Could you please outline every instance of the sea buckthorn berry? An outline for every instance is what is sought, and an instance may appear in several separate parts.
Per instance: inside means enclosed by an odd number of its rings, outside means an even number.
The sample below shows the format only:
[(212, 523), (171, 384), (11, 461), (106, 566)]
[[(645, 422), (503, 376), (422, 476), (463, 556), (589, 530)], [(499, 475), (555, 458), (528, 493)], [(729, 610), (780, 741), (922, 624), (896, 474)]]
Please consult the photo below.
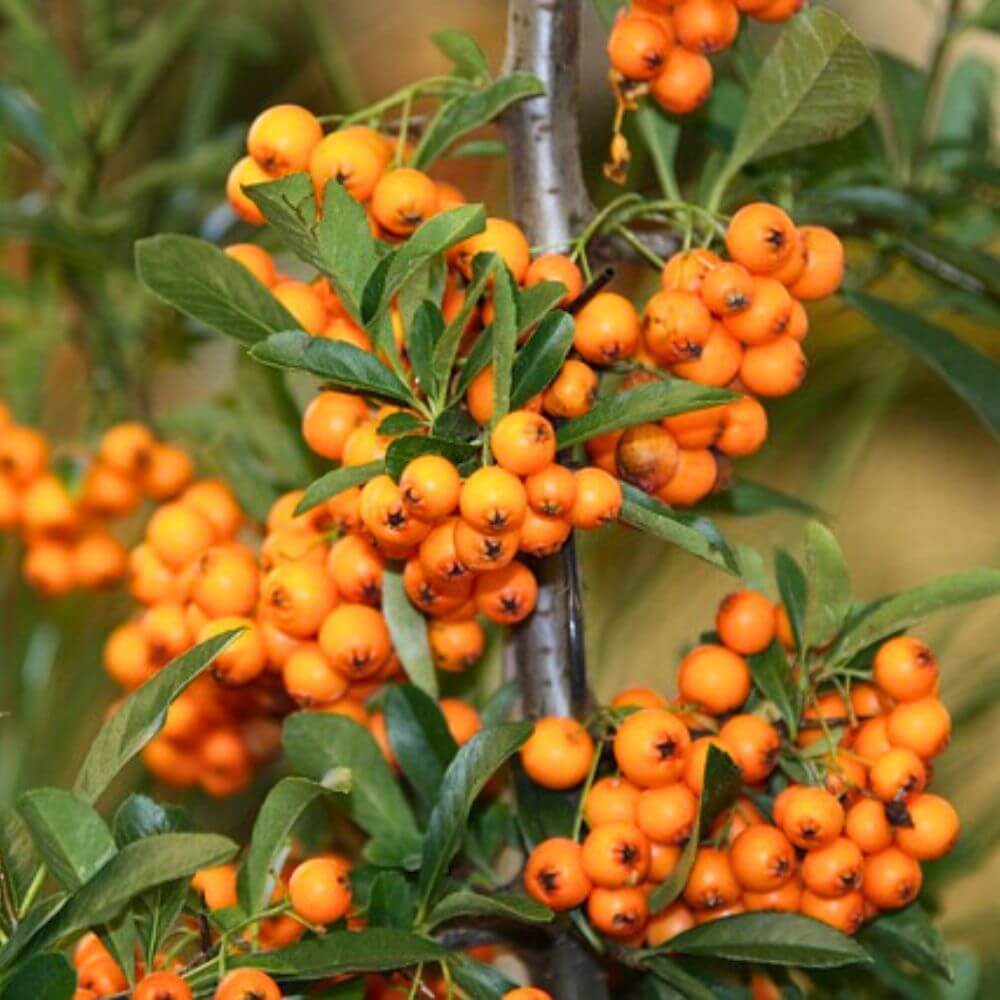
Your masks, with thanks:
[(781, 743), (779, 732), (764, 718), (751, 714), (742, 714), (731, 717), (722, 727), (718, 735), (740, 768), (744, 783), (755, 784), (765, 779), (776, 766)]
[(799, 912), (802, 894), (802, 888), (800, 880), (796, 877), (792, 877), (779, 888), (768, 892), (758, 893), (747, 890), (743, 893), (742, 901), (746, 910), (752, 912), (764, 911), (779, 912)]
[(477, 470), (467, 479), (462, 487), (459, 504), (462, 517), (470, 526), (482, 532), (499, 534), (519, 526), (523, 518), (527, 503), (525, 490), (519, 478), (505, 469), (494, 466), (487, 466)]
[(627, 938), (643, 930), (648, 920), (648, 904), (646, 895), (642, 888), (628, 887), (613, 889), (595, 887), (588, 898), (587, 909), (589, 921), (597, 930), (612, 937)]
[(751, 676), (746, 662), (741, 656), (722, 646), (708, 644), (698, 647), (684, 657), (678, 670), (677, 682), (679, 694), (683, 700), (697, 705), (709, 712), (717, 715), (734, 710), (743, 704), (750, 692)]
[(744, 353), (739, 341), (728, 332), (722, 324), (713, 321), (712, 328), (697, 357), (674, 365), (672, 371), (679, 377), (708, 386), (721, 387), (728, 385), (739, 372)]
[(552, 382), (544, 392), (542, 399), (543, 410), (554, 417), (571, 418), (582, 416), (591, 409), (597, 397), (598, 389), (598, 377), (592, 368), (583, 362), (575, 359), (568, 359)]
[(287, 634), (299, 638), (314, 636), (338, 601), (336, 589), (324, 567), (310, 562), (292, 562), (277, 567), (265, 576), (261, 586), (261, 611), (270, 621)]
[(309, 859), (296, 866), (289, 880), (288, 887), (289, 900), (295, 913), (310, 924), (325, 925), (335, 922), (346, 914), (351, 904), (351, 888), (348, 863), (342, 857), (322, 856)]
[(200, 896), (209, 910), (216, 910), (238, 905), (237, 882), (237, 870), (234, 864), (226, 864), (221, 866), (199, 869), (191, 879), (191, 885)]
[(692, 52), (677, 45), (669, 51), (663, 64), (662, 70), (651, 83), (650, 95), (665, 110), (674, 114), (687, 114), (697, 109), (707, 101), (712, 91), (714, 76), (712, 64), (702, 53)]
[(661, 284), (665, 291), (677, 290), (700, 294), (705, 280), (709, 272), (723, 263), (722, 259), (712, 251), (704, 248), (696, 248), (675, 254), (666, 262), (661, 273)]
[(271, 977), (258, 969), (237, 969), (230, 972), (220, 981), (214, 996), (214, 1000), (281, 1000), (282, 995), (280, 989)]
[(752, 655), (763, 651), (772, 641), (775, 633), (773, 606), (767, 598), (754, 591), (744, 590), (730, 594), (720, 603), (715, 620), (716, 630), (723, 643), (735, 652), (745, 655)]
[(426, 615), (433, 617), (441, 617), (457, 610), (471, 595), (472, 582), (464, 580), (457, 584), (442, 584), (429, 578), (418, 558), (412, 556), (405, 564), (403, 576), (405, 590), (411, 602)]
[(362, 604), (343, 604), (334, 609), (325, 617), (319, 632), (319, 643), (323, 652), (338, 671), (353, 679), (361, 679), (373, 676), (384, 666), (393, 650), (388, 628), (384, 618), (378, 610)]
[(125, 575), (128, 565), (128, 553), (120, 541), (103, 528), (95, 528), (88, 531), (73, 544), (71, 553), (73, 578), (78, 586), (88, 589), (100, 589), (112, 585)]
[(891, 639), (881, 645), (876, 653), (873, 665), (873, 679), (880, 689), (896, 701), (911, 701), (933, 695), (938, 681), (939, 669), (935, 656), (928, 646), (915, 637), (902, 635)]
[(683, 0), (673, 10), (673, 24), (679, 44), (690, 50), (705, 53), (717, 52), (730, 47), (739, 31), (740, 20), (738, 11), (731, 0)]
[(128, 691), (134, 690), (151, 677), (155, 673), (149, 642), (142, 627), (137, 622), (126, 622), (116, 627), (110, 634), (104, 645), (103, 654), (103, 661), (106, 672), (116, 684)]
[(601, 292), (588, 302), (576, 316), (574, 347), (585, 360), (595, 365), (608, 365), (633, 355), (638, 347), (640, 338), (640, 322), (638, 314), (630, 301), (617, 293)]
[(370, 199), (386, 163), (377, 149), (350, 128), (326, 136), (312, 151), (308, 165), (317, 201), (322, 202), (327, 183), (332, 180), (341, 185), (358, 201), (365, 202)]
[(745, 396), (722, 408), (724, 413), (723, 418), (723, 429), (717, 441), (717, 448), (725, 454), (734, 457), (743, 457), (756, 453), (765, 442), (768, 431), (768, 418), (763, 406), (753, 396)]
[(960, 822), (956, 811), (952, 805), (942, 797), (931, 794), (918, 794), (907, 800), (909, 823), (895, 828), (896, 843), (905, 852), (920, 861), (936, 860), (949, 852), (953, 847), (959, 835)]
[(643, 341), (646, 347), (661, 363), (669, 365), (699, 357), (702, 349), (709, 336), (712, 325), (712, 317), (702, 298), (691, 292), (677, 290), (657, 292), (646, 304), (643, 316)]
[(945, 706), (937, 698), (926, 698), (899, 704), (889, 713), (887, 724), (887, 737), (892, 746), (910, 749), (922, 759), (927, 760), (942, 752), (950, 742), (951, 728), (950, 716)]
[(143, 631), (149, 643), (151, 655), (155, 662), (162, 664), (185, 651), (191, 643), (192, 637), (183, 605), (173, 602), (165, 602), (153, 606), (145, 611), (140, 620)]
[(339, 594), (343, 600), (353, 603), (364, 603), (376, 606), (380, 603), (385, 560), (373, 545), (360, 535), (350, 534), (339, 538), (330, 549), (327, 561), (327, 568)]
[(841, 835), (844, 822), (844, 810), (836, 798), (824, 789), (805, 786), (792, 786), (785, 792), (780, 818), (776, 808), (775, 817), (783, 831), (796, 846), (810, 850), (825, 846)]
[(868, 772), (866, 766), (853, 755), (835, 752), (820, 758), (826, 768), (825, 785), (826, 789), (836, 796), (845, 808), (854, 803), (868, 786)]
[(743, 310), (729, 314), (724, 318), (723, 323), (727, 331), (743, 344), (749, 346), (764, 344), (776, 337), (786, 333), (791, 322), (793, 300), (784, 285), (771, 277), (757, 277), (752, 279), (750, 300)]
[(309, 334), (318, 335), (327, 324), (326, 310), (320, 298), (311, 286), (304, 282), (291, 279), (285, 279), (274, 286), (271, 293), (291, 315), (302, 329)]
[(612, 889), (640, 884), (645, 878), (648, 870), (649, 854), (648, 840), (637, 825), (626, 822), (613, 822), (593, 828), (582, 843), (581, 859), (585, 872), (594, 885)]
[(757, 395), (768, 397), (779, 397), (787, 395), (799, 388), (805, 377), (808, 365), (799, 342), (785, 334), (761, 345), (746, 348), (739, 369), (739, 377), (746, 389)]
[(488, 619), (499, 624), (515, 624), (523, 620), (534, 610), (538, 595), (538, 585), (533, 573), (522, 563), (514, 561), (504, 567), (485, 572), (478, 576), (475, 582), (474, 594), (477, 608)]
[(426, 521), (438, 520), (452, 513), (458, 504), (461, 487), (461, 479), (455, 466), (447, 459), (439, 455), (427, 454), (418, 457), (410, 462), (404, 470), (399, 483), (404, 503), (418, 517)]
[(302, 421), (302, 434), (309, 448), (322, 457), (337, 461), (341, 459), (348, 438), (358, 425), (367, 418), (367, 406), (359, 397), (332, 391), (323, 391), (316, 395), (306, 409)]
[(641, 793), (638, 788), (626, 779), (618, 777), (605, 777), (595, 782), (587, 794), (584, 804), (584, 818), (587, 824), (591, 828), (613, 822), (623, 822), (635, 824), (637, 819), (637, 809)]
[(104, 997), (126, 990), (128, 986), (128, 982), (123, 972), (114, 959), (108, 954), (96, 954), (78, 968), (77, 973), (77, 985), (81, 988), (92, 990), (94, 995)]
[(643, 686), (635, 686), (623, 690), (616, 694), (609, 704), (611, 708), (645, 708), (666, 709), (669, 705), (665, 698), (651, 688)]
[(566, 519), (539, 514), (529, 507), (519, 531), (518, 544), (519, 551), (539, 558), (556, 553), (563, 547), (572, 530), (571, 524)]
[(212, 618), (235, 615), (244, 617), (252, 612), (257, 602), (259, 579), (253, 553), (247, 549), (233, 545), (211, 547), (198, 559), (191, 587), (191, 598), (205, 614)]
[(424, 172), (415, 169), (403, 167), (387, 172), (378, 180), (372, 193), (371, 208), (375, 220), (390, 233), (397, 236), (408, 236), (436, 212), (438, 198), (436, 185)]
[(144, 467), (148, 461), (150, 451), (155, 443), (155, 438), (147, 426), (136, 422), (122, 422), (108, 429), (102, 436), (98, 451), (99, 460), (108, 467), (127, 475), (137, 475)]
[(574, 301), (583, 289), (583, 276), (578, 266), (567, 256), (555, 253), (548, 253), (535, 258), (525, 272), (522, 283), (527, 287), (546, 281), (560, 282), (566, 288), (566, 293), (559, 303), (562, 308)]
[(473, 573), (501, 568), (509, 564), (517, 555), (520, 539), (520, 528), (515, 528), (505, 532), (488, 534), (477, 530), (464, 521), (459, 519), (454, 528), (454, 547), (458, 560)]
[(285, 688), (289, 695), (299, 704), (306, 707), (328, 704), (344, 696), (348, 688), (348, 679), (334, 669), (317, 644), (307, 643), (290, 652), (282, 667), (282, 675)]
[(593, 886), (583, 866), (581, 847), (576, 842), (568, 838), (557, 837), (543, 841), (533, 849), (525, 865), (524, 880), (526, 893), (537, 901), (557, 911), (569, 910), (582, 904), (590, 894)]
[(805, 258), (805, 266), (801, 274), (788, 290), (797, 300), (814, 301), (832, 295), (839, 289), (844, 275), (844, 256), (843, 245), (837, 236), (827, 228), (816, 226), (803, 226), (799, 231)]
[(203, 627), (198, 636), (198, 641), (202, 642), (228, 631), (238, 629), (244, 629), (215, 659), (213, 665), (213, 674), (217, 680), (226, 684), (239, 685), (248, 683), (260, 674), (266, 665), (267, 655), (260, 631), (251, 619), (232, 616), (212, 620)]
[(391, 439), (377, 433), (378, 422), (374, 421), (366, 421), (359, 425), (348, 439), (345, 445), (342, 461), (343, 466), (359, 466), (384, 459), (389, 444)]
[(855, 934), (863, 922), (865, 913), (864, 898), (860, 892), (854, 891), (836, 898), (827, 898), (806, 890), (801, 893), (800, 911), (805, 915), (823, 922), (848, 935)]
[(647, 789), (640, 794), (637, 809), (637, 825), (650, 840), (660, 844), (678, 846), (686, 843), (692, 832), (698, 811), (698, 800), (686, 785), (677, 781), (669, 785)]
[(211, 523), (219, 539), (231, 538), (242, 524), (243, 514), (240, 507), (230, 489), (223, 481), (216, 479), (203, 479), (192, 484), (185, 489), (180, 498), (181, 503), (198, 511)]
[(750, 307), (753, 299), (754, 279), (750, 272), (740, 264), (733, 262), (727, 262), (721, 264), (707, 274), (701, 290), (701, 296), (708, 309), (717, 316), (723, 319), (728, 316), (740, 313)]
[(922, 885), (922, 873), (919, 862), (908, 853), (896, 846), (892, 846), (876, 854), (869, 855), (865, 860), (863, 880), (863, 890), (865, 898), (881, 910), (897, 909), (907, 905), (917, 897)]
[(686, 449), (682, 448), (680, 452), (677, 471), (664, 487), (657, 491), (657, 497), (666, 504), (684, 507), (692, 506), (709, 494), (715, 486), (718, 476), (718, 464), (712, 452), (707, 449)]
[(716, 911), (733, 905), (740, 899), (742, 889), (733, 872), (728, 854), (724, 851), (710, 847), (699, 848), (684, 890), (684, 900), (695, 911)]
[(439, 701), (439, 707), (444, 717), (450, 733), (457, 745), (461, 747), (470, 741), (482, 728), (482, 720), (476, 709), (469, 703), (457, 698), (447, 698)]
[(893, 747), (889, 742), (888, 731), (888, 715), (879, 715), (863, 721), (855, 733), (852, 743), (853, 752), (862, 760), (870, 764)]
[(482, 655), (485, 647), (485, 632), (477, 620), (471, 618), (466, 620), (456, 621), (432, 621), (428, 627), (428, 637), (435, 664), (438, 668), (453, 673), (461, 672), (475, 664)]
[(805, 340), (809, 330), (809, 319), (808, 314), (805, 308), (799, 300), (793, 299), (789, 323), (786, 333), (800, 343)]
[(628, 80), (651, 80), (659, 74), (672, 44), (672, 38), (661, 24), (651, 19), (638, 15), (622, 13), (617, 18), (607, 41), (607, 51), (612, 67)]
[(421, 543), (418, 554), (423, 568), (431, 579), (443, 582), (455, 582), (470, 575), (469, 567), (462, 563), (457, 554), (455, 539), (457, 526), (460, 522), (458, 518), (450, 518), (434, 527)]
[(654, 493), (667, 484), (677, 470), (679, 459), (679, 449), (672, 435), (657, 423), (643, 423), (627, 428), (619, 439), (616, 448), (616, 467), (621, 478), (647, 493)]
[(848, 809), (845, 820), (844, 833), (851, 840), (866, 854), (877, 853), (891, 846), (893, 839), (893, 831), (887, 817), (882, 803), (870, 798), (861, 798)]
[(820, 896), (834, 898), (860, 889), (863, 881), (864, 858), (861, 849), (849, 838), (840, 837), (826, 846), (807, 852), (802, 862), (802, 878), (807, 890)]
[(78, 528), (80, 521), (80, 512), (68, 489), (56, 475), (44, 474), (33, 480), (24, 491), (21, 500), (21, 526), (30, 535), (36, 535), (52, 533), (68, 535)]
[(860, 682), (852, 685), (850, 689), (850, 701), (853, 712), (858, 719), (863, 720), (881, 714), (886, 707), (888, 707), (885, 696), (872, 684)]
[(596, 529), (617, 519), (622, 507), (622, 495), (621, 486), (615, 478), (603, 470), (595, 467), (586, 467), (575, 472), (575, 496), (569, 515), (573, 527), (586, 530)]
[(624, 776), (636, 785), (646, 788), (659, 787), (678, 781), (683, 773), (691, 745), (691, 738), (686, 726), (676, 715), (661, 709), (646, 709), (628, 716), (621, 724), (614, 738), (613, 747), (615, 759)]
[(927, 770), (921, 758), (909, 748), (894, 748), (879, 756), (871, 765), (869, 773), (869, 784), (876, 797), (886, 803), (923, 790), (927, 783)]
[(323, 137), (322, 127), (316, 117), (308, 110), (293, 104), (280, 104), (262, 111), (251, 124), (247, 137), (247, 150), (256, 162), (271, 175), (280, 176), (290, 173), (303, 171), (307, 168), (311, 154)]
[(650, 848), (649, 880), (656, 882), (663, 881), (674, 871), (680, 859), (682, 851), (681, 847), (674, 845), (666, 845), (651, 841)]
[(467, 279), (471, 279), (473, 275), (473, 261), (478, 254), (494, 252), (499, 255), (510, 271), (515, 281), (521, 283), (524, 279), (531, 262), (529, 242), (523, 231), (514, 223), (502, 218), (488, 217), (483, 231), (470, 237), (458, 245), (452, 252), (459, 268)]
[(137, 983), (132, 995), (132, 1000), (192, 1000), (194, 994), (188, 984), (179, 974), (169, 971), (157, 971), (145, 976)]
[(752, 16), (758, 20), (768, 23), (778, 23), (788, 20), (805, 7), (807, 0), (771, 0), (765, 6), (755, 11)]
[(415, 516), (404, 500), (402, 489), (386, 473), (372, 478), (362, 487), (361, 500), (361, 516), (365, 525), (377, 542), (396, 548), (406, 548), (419, 544), (431, 530), (430, 525)]
[(726, 244), (732, 258), (755, 274), (770, 274), (782, 266), (788, 259), (795, 245), (796, 233), (794, 224), (785, 212), (776, 206), (758, 202), (743, 206), (731, 219), (726, 234)]
[(648, 947), (658, 948), (665, 944), (678, 935), (692, 928), (696, 924), (690, 909), (681, 902), (675, 902), (659, 912), (651, 916), (646, 927), (646, 937), (645, 942)]
[(270, 253), (262, 247), (252, 243), (236, 243), (223, 248), (226, 255), (241, 264), (262, 284), (267, 288), (273, 287), (277, 279), (277, 273), (274, 261)]
[(226, 183), (226, 196), (235, 214), (244, 221), (256, 225), (263, 225), (266, 220), (263, 214), (246, 192), (246, 188), (273, 180), (272, 175), (268, 174), (252, 157), (248, 156), (236, 162), (229, 172)]
[(556, 441), (554, 428), (546, 418), (538, 414), (523, 410), (515, 410), (503, 417), (493, 429), (490, 439), (490, 446), (494, 457), (501, 467), (518, 476), (525, 477), (541, 471), (554, 462), (556, 451)]
[(595, 750), (593, 739), (584, 727), (572, 718), (556, 716), (549, 716), (536, 720), (532, 734), (520, 749), (520, 759), (525, 772), (535, 783), (547, 788), (560, 790), (571, 788), (581, 783), (587, 775), (591, 767)]
[(788, 882), (796, 870), (797, 864), (794, 847), (781, 830), (768, 824), (758, 823), (748, 827), (739, 834), (732, 843), (730, 859), (734, 875), (744, 890), (761, 893), (772, 892)]

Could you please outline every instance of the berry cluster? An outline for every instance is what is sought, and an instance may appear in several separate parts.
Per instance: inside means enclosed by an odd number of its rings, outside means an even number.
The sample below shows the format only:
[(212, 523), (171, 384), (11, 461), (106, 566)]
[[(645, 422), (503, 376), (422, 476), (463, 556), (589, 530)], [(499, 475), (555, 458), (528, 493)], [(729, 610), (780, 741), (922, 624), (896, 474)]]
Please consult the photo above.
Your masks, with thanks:
[[(672, 705), (650, 688), (621, 691), (602, 715), (600, 748), (587, 728), (569, 717), (540, 719), (520, 758), (527, 776), (545, 788), (570, 789), (585, 783), (580, 810), (588, 831), (581, 838), (552, 838), (534, 847), (523, 875), (528, 894), (559, 911), (583, 906), (596, 930), (634, 945), (658, 946), (693, 925), (747, 911), (800, 912), (850, 934), (881, 912), (901, 908), (916, 899), (922, 885), (921, 862), (940, 858), (954, 846), (960, 824), (954, 808), (944, 799), (926, 791), (932, 759), (946, 748), (950, 732), (949, 714), (937, 697), (938, 667), (929, 648), (906, 634), (887, 640), (875, 651), (871, 680), (813, 689), (799, 720), (797, 735), (765, 708), (747, 709), (753, 682), (746, 656), (761, 653), (777, 638), (787, 649), (794, 644), (786, 612), (757, 592), (744, 590), (728, 596), (717, 610), (716, 641), (700, 645), (684, 656), (677, 674), (678, 697)], [(739, 768), (741, 795), (703, 830), (698, 824), (707, 756), (715, 746)], [(678, 892), (655, 912), (649, 912), (658, 887), (674, 873), (694, 832), (699, 838)], [(612, 752), (603, 761), (604, 742)]]
[(22, 570), (26, 581), (47, 597), (62, 597), (76, 588), (92, 590), (106, 587), (118, 581), (126, 573), (127, 553), (124, 546), (108, 527), (108, 523), (134, 512), (144, 498), (160, 501), (176, 496), (193, 477), (193, 465), (187, 454), (175, 445), (161, 441), (143, 424), (128, 422), (113, 426), (103, 435), (95, 453), (81, 462), (53, 460), (48, 441), (38, 429), (16, 423), (0, 402), (0, 531), (19, 533), (26, 547)]
[(629, 102), (647, 92), (665, 111), (676, 114), (690, 113), (702, 105), (711, 94), (715, 74), (707, 54), (719, 53), (732, 45), (740, 31), (741, 13), (763, 22), (774, 23), (788, 20), (803, 8), (806, 0), (633, 0), (632, 5), (619, 13), (608, 39), (607, 49), (612, 69), (612, 83), (620, 97)]

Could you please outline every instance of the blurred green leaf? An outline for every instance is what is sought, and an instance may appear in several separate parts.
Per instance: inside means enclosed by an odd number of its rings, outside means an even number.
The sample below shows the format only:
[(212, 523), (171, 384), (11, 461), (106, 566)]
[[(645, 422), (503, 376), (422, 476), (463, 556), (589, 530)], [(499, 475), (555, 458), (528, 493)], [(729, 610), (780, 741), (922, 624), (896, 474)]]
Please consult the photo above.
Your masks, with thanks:
[(654, 103), (647, 100), (641, 103), (636, 115), (639, 131), (650, 154), (663, 196), (670, 199), (678, 199), (679, 189), (674, 163), (681, 135), (680, 126), (668, 118), (665, 113)]
[(1000, 31), (1000, 0), (983, 0), (981, 7), (973, 18), (971, 22), (974, 26), (994, 31)]
[(30, 832), (20, 815), (12, 808), (5, 805), (0, 805), (0, 869), (3, 873), (14, 905), (19, 906), (30, 886), (39, 863)]
[(443, 897), (432, 910), (426, 923), (432, 928), (457, 918), (470, 917), (498, 918), (533, 924), (550, 922), (555, 915), (551, 909), (527, 897), (508, 894), (485, 895), (462, 889)]
[(442, 390), (447, 388), (459, 346), (473, 313), (499, 266), (500, 258), (495, 252), (487, 254), (477, 254), (473, 261), (473, 279), (465, 290), (461, 308), (436, 341), (433, 357), (433, 364), (436, 383)]
[(904, 177), (908, 174), (914, 155), (919, 147), (929, 85), (928, 77), (924, 70), (896, 54), (879, 49), (875, 54), (881, 73), (882, 92), (880, 102), (882, 114), (879, 122), (888, 122), (889, 134), (883, 137), (887, 154), (898, 156)]
[(937, 117), (937, 123), (933, 138), (933, 150), (939, 160), (954, 162), (988, 157), (992, 150), (993, 114), (994, 96), (996, 92), (996, 69), (992, 62), (978, 55), (966, 55), (959, 58), (948, 76)]
[(455, 983), (473, 997), (484, 1000), (500, 1000), (517, 986), (509, 979), (497, 968), (493, 965), (480, 962), (461, 952), (452, 952), (448, 964)]
[(767, 485), (742, 478), (735, 478), (727, 489), (706, 498), (699, 505), (699, 510), (713, 511), (736, 515), (753, 516), (776, 510), (785, 510), (805, 516), (822, 516), (823, 512), (816, 506), (798, 497), (775, 489)]
[[(680, 997), (690, 1000), (716, 1000), (716, 995), (708, 985), (686, 971), (676, 962), (664, 955), (655, 955), (644, 960), (643, 965), (651, 971), (653, 975), (672, 988), (667, 996), (671, 998)], [(664, 996), (659, 991), (657, 997)]]
[(52, 952), (42, 952), (32, 956), (16, 971), (0, 993), (0, 1000), (72, 1000), (76, 984), (76, 974), (65, 955)]
[(44, 164), (49, 164), (55, 159), (56, 155), (46, 123), (37, 106), (30, 102), (25, 94), (17, 88), (9, 84), (0, 84), (0, 133), (13, 143), (23, 147), (34, 155)]
[(849, 575), (842, 551), (834, 535), (825, 525), (814, 521), (807, 525), (806, 536), (807, 596), (805, 647), (810, 648), (823, 646), (837, 635), (851, 611), (853, 600)]
[(452, 29), (436, 31), (430, 37), (439, 50), (455, 64), (456, 68), (461, 75), (471, 79), (488, 76), (489, 72), (485, 55), (475, 38), (464, 32)]
[(392, 638), (394, 648), (409, 679), (417, 686), (433, 698), (437, 698), (438, 688), (436, 672), (427, 634), (427, 621), (418, 609), (412, 604), (407, 596), (401, 572), (388, 566), (383, 573), (382, 596), (382, 612)]
[(805, 652), (805, 630), (807, 606), (809, 599), (808, 586), (805, 574), (795, 559), (784, 549), (776, 547), (774, 555), (775, 576), (780, 596), (788, 615), (795, 641), (795, 645), (800, 654)]
[(911, 963), (921, 969), (926, 969), (950, 982), (954, 980), (954, 972), (943, 936), (919, 903), (914, 903), (901, 910), (882, 914), (867, 924), (859, 936), (860, 942), (871, 951), (882, 951)]

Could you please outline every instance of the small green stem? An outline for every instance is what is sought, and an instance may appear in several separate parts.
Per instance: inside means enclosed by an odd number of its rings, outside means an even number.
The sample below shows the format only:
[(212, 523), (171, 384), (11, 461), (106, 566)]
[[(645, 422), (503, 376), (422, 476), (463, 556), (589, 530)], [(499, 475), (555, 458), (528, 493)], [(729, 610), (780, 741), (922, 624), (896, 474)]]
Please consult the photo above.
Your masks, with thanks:
[(603, 749), (604, 742), (602, 737), (597, 743), (587, 778), (581, 791), (572, 829), (571, 836), (574, 841), (579, 840), (583, 825), (586, 800), (595, 780)]
[(623, 225), (617, 223), (613, 228), (633, 250), (656, 270), (661, 271), (665, 265), (665, 261), (642, 241), (630, 230)]
[(934, 117), (945, 78), (945, 71), (949, 53), (959, 34), (961, 0), (949, 0), (943, 23), (933, 53), (928, 72), (928, 86), (921, 124), (919, 145), (914, 158), (918, 161), (926, 152), (931, 144), (933, 136)]
[(45, 864), (41, 864), (36, 871), (23, 900), (18, 910), (18, 919), (23, 919), (30, 909), (38, 895), (44, 883), (47, 873), (47, 868)]

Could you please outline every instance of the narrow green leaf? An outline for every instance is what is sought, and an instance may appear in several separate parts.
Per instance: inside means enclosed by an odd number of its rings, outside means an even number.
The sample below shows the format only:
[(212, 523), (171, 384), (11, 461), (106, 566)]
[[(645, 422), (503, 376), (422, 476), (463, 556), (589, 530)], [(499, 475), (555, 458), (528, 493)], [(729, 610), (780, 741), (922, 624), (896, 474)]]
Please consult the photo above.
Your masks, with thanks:
[(493, 405), (490, 426), (492, 427), (509, 412), (512, 383), (512, 372), (518, 332), (514, 281), (510, 272), (503, 264), (496, 269), (493, 293), (493, 301), (496, 315), (492, 327)]
[(0, 88), (0, 129), (8, 140), (14, 144), (24, 147), (45, 164), (53, 164), (57, 155), (45, 120), (38, 107), (29, 101), (23, 91), (9, 84), (2, 84)]
[(52, 952), (42, 952), (31, 957), (17, 970), (0, 993), (0, 1000), (72, 1000), (76, 984), (76, 974), (65, 955)]
[(545, 316), (527, 342), (517, 353), (513, 365), (510, 404), (512, 410), (520, 407), (550, 384), (559, 372), (572, 345), (575, 329), (572, 318), (564, 312), (552, 312)]
[(643, 964), (659, 979), (673, 988), (672, 996), (678, 996), (692, 1000), (716, 1000), (716, 995), (709, 986), (687, 972), (675, 961), (663, 955), (658, 955), (644, 960)]
[(19, 906), (28, 890), (40, 862), (34, 847), (30, 832), (20, 815), (11, 807), (0, 805), (0, 869), (3, 873), (15, 905)]
[(752, 676), (755, 684), (763, 696), (776, 706), (789, 729), (790, 738), (794, 740), (797, 736), (799, 716), (798, 697), (784, 648), (778, 641), (774, 640), (769, 647), (762, 652), (748, 658)]
[(222, 633), (194, 647), (170, 662), (141, 687), (124, 699), (92, 743), (74, 784), (74, 791), (88, 802), (95, 802), (125, 765), (143, 749), (162, 727), (170, 704), (185, 690), (242, 631), (238, 629)]
[(774, 555), (775, 575), (780, 596), (788, 615), (795, 641), (796, 649), (801, 653), (805, 650), (806, 621), (807, 605), (809, 598), (806, 576), (800, 566), (788, 552), (781, 548), (776, 548)]
[(64, 892), (58, 892), (44, 897), (33, 904), (20, 922), (7, 942), (0, 949), (0, 971), (11, 967), (30, 945), (36, 953), (41, 949), (34, 943), (44, 929), (52, 925), (68, 904), (72, 894)]
[(553, 910), (527, 897), (508, 894), (484, 895), (467, 890), (459, 890), (443, 897), (433, 909), (428, 919), (428, 926), (432, 928), (455, 919), (465, 917), (481, 917), (505, 919), (534, 924), (550, 922), (554, 917)]
[(806, 527), (806, 559), (808, 586), (806, 648), (823, 646), (837, 635), (848, 617), (853, 601), (849, 574), (842, 551), (832, 532), (823, 523), (812, 521)]
[(883, 951), (908, 962), (921, 969), (926, 969), (950, 982), (954, 982), (954, 970), (945, 940), (941, 932), (919, 903), (914, 903), (901, 910), (880, 914), (875, 920), (866, 925), (859, 936), (860, 942), (871, 951)]
[(448, 963), (455, 983), (468, 994), (478, 1000), (500, 1000), (512, 990), (516, 988), (516, 984), (493, 965), (480, 962), (457, 950), (450, 955)]
[(435, 348), (446, 327), (440, 308), (430, 301), (424, 301), (417, 309), (408, 330), (407, 351), (418, 386), (431, 398), (437, 395), (437, 381), (433, 358)]
[(881, 103), (890, 126), (890, 134), (884, 142), (889, 156), (898, 156), (902, 169), (909, 170), (915, 153), (919, 146), (928, 92), (928, 78), (925, 70), (893, 53), (879, 50), (875, 54), (880, 70), (882, 88)]
[(326, 501), (350, 488), (364, 483), (385, 471), (384, 461), (377, 461), (356, 466), (344, 466), (332, 470), (310, 484), (295, 510), (295, 514), (299, 515), (313, 509)]
[(431, 35), (432, 40), (439, 50), (454, 63), (460, 74), (471, 79), (488, 76), (488, 66), (485, 55), (478, 43), (472, 36), (464, 32), (452, 29), (437, 31)]
[(409, 678), (415, 685), (433, 698), (438, 696), (438, 683), (432, 655), (427, 635), (427, 622), (421, 613), (410, 601), (406, 593), (401, 572), (388, 566), (383, 574), (382, 595), (382, 610), (392, 638), (394, 648)]
[(374, 878), (369, 895), (366, 915), (368, 927), (384, 927), (408, 930), (412, 927), (416, 906), (413, 888), (405, 876), (397, 871), (387, 871), (379, 874)]
[(655, 103), (647, 100), (641, 104), (636, 114), (636, 121), (641, 135), (649, 153), (664, 197), (670, 199), (678, 198), (679, 188), (674, 164), (680, 138), (680, 126), (669, 118)]
[(741, 478), (735, 478), (725, 491), (709, 496), (699, 503), (699, 509), (714, 511), (721, 513), (746, 516), (755, 516), (775, 510), (783, 510), (802, 515), (814, 517), (822, 517), (824, 512), (809, 502), (766, 485)]

